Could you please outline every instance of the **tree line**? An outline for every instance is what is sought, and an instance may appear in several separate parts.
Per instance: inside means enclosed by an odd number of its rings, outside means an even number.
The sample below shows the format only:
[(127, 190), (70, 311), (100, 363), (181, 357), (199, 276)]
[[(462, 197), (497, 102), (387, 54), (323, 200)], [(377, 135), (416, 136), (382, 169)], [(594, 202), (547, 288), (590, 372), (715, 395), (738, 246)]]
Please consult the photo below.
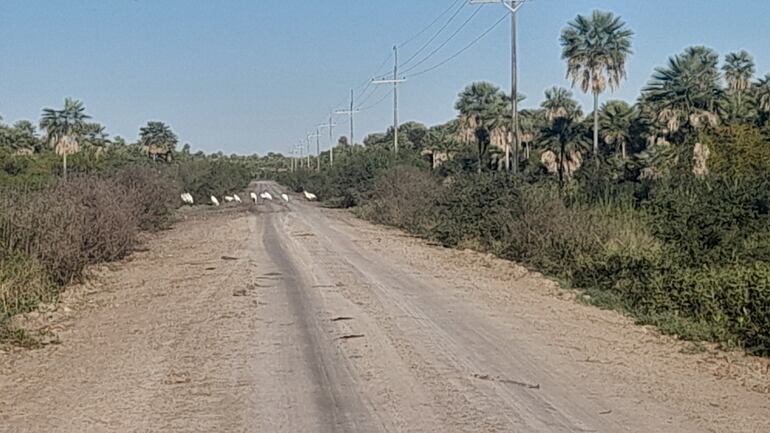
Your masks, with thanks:
[(335, 156), (335, 164), (323, 170), (299, 170), (281, 176), (281, 181), (297, 190), (313, 190), (327, 206), (350, 207), (367, 219), (392, 225), (450, 247), (473, 248), (526, 264), (580, 290), (581, 300), (622, 311), (639, 321), (686, 339), (715, 341), (756, 354), (770, 355), (770, 75), (758, 78), (752, 56), (744, 50), (721, 56), (706, 46), (687, 47), (656, 69), (634, 103), (601, 99), (605, 92), (622, 84), (633, 35), (626, 23), (609, 12), (597, 12), (571, 20), (561, 33), (562, 55), (574, 87), (593, 96), (593, 110), (586, 114), (569, 88), (549, 87), (538, 108), (521, 110), (519, 174), (505, 171), (505, 147), (512, 144), (511, 96), (487, 81), (472, 83), (460, 92), (456, 101), (457, 118), (431, 127), (410, 121), (399, 127), (399, 154), (392, 152), (393, 130), (368, 135), (359, 146), (346, 144)]
[[(555, 86), (544, 91), (544, 98), (537, 108), (520, 110), (518, 141), (524, 150), (518, 163), (522, 169), (533, 171), (545, 169), (558, 177), (563, 186), (587, 160), (610, 165), (620, 172), (625, 171), (637, 177), (663, 177), (677, 159), (708, 150), (696, 145), (701, 134), (714, 132), (717, 128), (737, 126), (766, 129), (770, 118), (770, 73), (758, 78), (753, 57), (744, 50), (728, 53), (721, 62), (718, 52), (705, 46), (689, 46), (657, 68), (635, 102), (617, 100), (599, 101), (605, 91), (618, 89), (626, 75), (626, 63), (632, 52), (633, 33), (625, 22), (610, 12), (594, 11), (591, 15), (575, 17), (561, 33), (562, 56), (566, 64), (566, 75), (579, 90), (593, 96), (593, 110), (586, 114), (570, 89)], [(444, 124), (428, 127), (412, 122), (405, 123), (399, 130), (399, 141), (446, 159), (474, 149), (476, 154), (475, 171), (502, 170), (505, 146), (512, 146), (511, 96), (489, 82), (475, 82), (459, 93), (455, 106), (459, 117)], [(366, 146), (387, 146), (392, 139), (393, 130), (371, 135), (362, 142)], [(519, 101), (525, 100), (524, 95), (516, 95)]]

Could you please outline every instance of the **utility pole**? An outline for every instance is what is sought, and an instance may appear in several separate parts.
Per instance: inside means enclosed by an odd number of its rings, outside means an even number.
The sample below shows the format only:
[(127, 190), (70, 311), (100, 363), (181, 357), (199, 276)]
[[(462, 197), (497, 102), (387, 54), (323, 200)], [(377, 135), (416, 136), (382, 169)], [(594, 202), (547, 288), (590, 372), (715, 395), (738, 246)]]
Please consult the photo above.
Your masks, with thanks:
[(318, 129), (329, 128), (329, 132), (330, 154), (330, 166), (333, 166), (333, 150), (334, 146), (333, 139), (333, 128), (337, 125), (333, 123), (333, 113), (330, 113), (329, 118), (329, 122), (325, 124), (318, 125)]
[[(302, 146), (301, 142), (299, 143), (294, 145), (292, 149), (292, 171), (295, 172), (297, 171), (301, 162), (301, 154)], [(300, 155), (298, 161), (298, 156), (296, 155)]]
[[(517, 77), (517, 13), (526, 0), (470, 0), (470, 4), (475, 4), (498, 3), (503, 5), (511, 12), (511, 21), (512, 25), (511, 30), (511, 85), (512, 89), (511, 93), (512, 103), (512, 127), (513, 161), (514, 159), (513, 172), (518, 174), (519, 166), (519, 133)], [(506, 168), (509, 172), (511, 169), (510, 145), (506, 145)]]
[(309, 138), (316, 138), (317, 162), (317, 170), (320, 171), (320, 134), (318, 127), (315, 134), (309, 134), (308, 137), (308, 168), (310, 168), (310, 152), (309, 148), (310, 144)]
[(354, 139), (354, 114), (359, 112), (361, 110), (354, 110), (354, 91), (351, 89), (350, 107), (349, 110), (339, 110), (335, 111), (335, 114), (342, 115), (348, 115), (350, 124), (350, 135), (349, 137), (351, 149), (355, 142)]
[(398, 154), (398, 129), (399, 125), (398, 118), (398, 84), (405, 82), (405, 78), (398, 79), (398, 50), (397, 46), (393, 46), (395, 62), (394, 60), (394, 70), (393, 79), (389, 80), (372, 80), (372, 84), (393, 84), (394, 88), (394, 122), (393, 126), (394, 130), (394, 152)]

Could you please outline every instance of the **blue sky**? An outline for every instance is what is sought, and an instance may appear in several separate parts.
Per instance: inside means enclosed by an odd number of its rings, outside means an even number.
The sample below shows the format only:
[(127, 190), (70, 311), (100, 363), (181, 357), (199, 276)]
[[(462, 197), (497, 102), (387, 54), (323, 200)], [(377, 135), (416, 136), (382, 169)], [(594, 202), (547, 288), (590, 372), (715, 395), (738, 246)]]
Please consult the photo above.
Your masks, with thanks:
[[(349, 89), (363, 84), (390, 53), (393, 44), (403, 42), (430, 22), (454, 0), (329, 0), (302, 2), (273, 0), (5, 0), (0, 3), (0, 53), (0, 112), (7, 123), (22, 119), (37, 121), (42, 107), (60, 107), (67, 96), (83, 100), (94, 119), (106, 125), (111, 134), (134, 140), (140, 127), (148, 120), (165, 120), (192, 148), (229, 153), (284, 152), (325, 118), (334, 105), (346, 101)], [(720, 1), (707, 0), (531, 0), (519, 13), (520, 91), (528, 96), (524, 107), (539, 105), (545, 87), (570, 84), (564, 79), (565, 65), (560, 58), (559, 33), (568, 20), (595, 9), (610, 10), (622, 16), (636, 33), (626, 81), (617, 93), (605, 97), (633, 100), (654, 69), (687, 45), (704, 44), (724, 53), (744, 48), (754, 54), (760, 74), (770, 72), (770, 25), (770, 3), (765, 0)], [(440, 69), (408, 80), (400, 92), (401, 119), (434, 124), (454, 117), (453, 103), (458, 92), (471, 81), (489, 80), (508, 89), (510, 77), (510, 25), (507, 20), (472, 48)], [(431, 66), (459, 50), (505, 13), (500, 5), (485, 5), (460, 34), (421, 66)], [(356, 136), (386, 129), (392, 121), (392, 101), (386, 98), (382, 103), (358, 115)], [(476, 9), (468, 5), (420, 58), (450, 35)], [(438, 24), (422, 37), (401, 47), (401, 60), (406, 60), (432, 35)], [(348, 133), (346, 119), (340, 118), (336, 136)], [(369, 98), (365, 106), (377, 101), (387, 90), (383, 88)], [(578, 95), (588, 112), (590, 98)]]

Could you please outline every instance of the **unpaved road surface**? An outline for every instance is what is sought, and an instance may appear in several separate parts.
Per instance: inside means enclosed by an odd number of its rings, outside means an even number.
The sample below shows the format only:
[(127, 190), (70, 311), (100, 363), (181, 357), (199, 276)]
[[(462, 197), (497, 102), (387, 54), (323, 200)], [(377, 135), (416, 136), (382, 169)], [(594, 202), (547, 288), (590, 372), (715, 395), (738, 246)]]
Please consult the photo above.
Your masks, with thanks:
[[(240, 210), (198, 209), (172, 230), (150, 239), (148, 249), (100, 274), (95, 283), (73, 289), (58, 310), (35, 317), (59, 335), (61, 342), (36, 350), (12, 350), (0, 355), (0, 432), (482, 432), (770, 432), (770, 402), (767, 363), (735, 354), (683, 353), (684, 344), (635, 325), (619, 315), (580, 304), (550, 282), (513, 264), (476, 253), (444, 249), (358, 220), (344, 212), (324, 210), (295, 198), (289, 205), (275, 202)], [(260, 184), (276, 193), (280, 191), (275, 184)]]

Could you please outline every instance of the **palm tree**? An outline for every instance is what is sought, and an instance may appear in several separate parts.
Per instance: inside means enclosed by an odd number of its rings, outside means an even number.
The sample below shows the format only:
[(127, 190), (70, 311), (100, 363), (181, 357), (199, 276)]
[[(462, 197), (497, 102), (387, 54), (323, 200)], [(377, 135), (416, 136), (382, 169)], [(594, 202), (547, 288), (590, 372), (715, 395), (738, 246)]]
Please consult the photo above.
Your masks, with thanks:
[(501, 92), (500, 97), (495, 99), (487, 109), (484, 115), (485, 119), (484, 123), (489, 126), (490, 132), (490, 140), (492, 144), (504, 152), (511, 143), (511, 100), (508, 96)]
[(545, 100), (541, 103), (541, 107), (545, 112), (546, 119), (551, 122), (560, 117), (571, 117), (579, 112), (582, 116), (582, 111), (577, 102), (573, 98), (573, 93), (569, 90), (562, 87), (555, 86), (545, 91)]
[(770, 116), (770, 73), (769, 73), (754, 83), (754, 90), (756, 101), (756, 109), (763, 115), (762, 123), (764, 124)]
[(178, 139), (169, 126), (162, 122), (156, 121), (149, 121), (145, 127), (140, 128), (140, 144), (146, 148), (149, 156), (154, 160), (160, 155), (169, 160), (174, 149), (178, 142)]
[(733, 106), (729, 111), (731, 114), (731, 120), (735, 120), (736, 117), (748, 117), (749, 113), (744, 110), (743, 103), (743, 96), (751, 86), (751, 80), (755, 72), (755, 65), (753, 57), (744, 49), (736, 53), (730, 53), (726, 56), (725, 63), (722, 68), (726, 82), (727, 82), (729, 95), (734, 98), (734, 102), (728, 100), (728, 104)]
[(581, 122), (583, 114), (579, 104), (572, 97), (572, 92), (564, 88), (554, 87), (545, 91), (546, 98), (541, 105), (549, 123), (541, 132), (541, 144), (549, 150), (557, 155), (557, 169), (560, 187), (564, 187), (565, 170), (570, 163), (579, 163), (580, 153), (585, 144), (583, 123)]
[(595, 10), (590, 17), (579, 15), (563, 30), (561, 36), (562, 58), (567, 61), (567, 77), (572, 79), (573, 86), (578, 83), (584, 93), (592, 92), (594, 101), (594, 136), (593, 147), (594, 155), (598, 155), (599, 137), (599, 95), (605, 91), (608, 85), (613, 91), (619, 87), (620, 83), (626, 76), (625, 66), (628, 56), (632, 53), (631, 44), (633, 33), (620, 18), (609, 12), (604, 12)]
[(615, 100), (606, 102), (602, 107), (600, 114), (600, 123), (603, 134), (603, 139), (607, 144), (611, 146), (615, 145), (619, 148), (622, 160), (627, 158), (627, 146), (631, 139), (631, 128), (637, 114), (636, 109), (624, 101)]
[[(719, 83), (718, 55), (712, 49), (701, 46), (687, 48), (683, 53), (670, 58), (666, 67), (657, 67), (649, 83), (643, 90), (641, 101), (645, 112), (654, 114), (654, 120), (663, 124), (662, 132), (673, 137), (684, 128), (685, 132), (716, 125), (718, 118), (716, 113), (722, 93)], [(679, 141), (684, 141), (686, 134), (679, 134)]]
[(63, 110), (58, 110), (47, 108), (43, 109), (42, 117), (40, 123), (41, 129), (45, 130), (47, 143), (55, 149), (56, 153), (62, 156), (63, 160), (63, 176), (66, 182), (67, 176), (67, 156), (76, 153), (79, 149), (79, 141), (83, 134), (85, 121), (91, 117), (85, 114), (85, 108), (82, 101), (66, 98)]
[(722, 68), (729, 90), (733, 92), (742, 92), (749, 89), (753, 75), (755, 71), (755, 65), (753, 57), (744, 49), (737, 53), (729, 53), (726, 57), (726, 62)]
[(40, 151), (40, 141), (36, 134), (36, 126), (27, 120), (19, 120), (13, 124), (13, 132), (14, 140), (17, 150), (34, 153)]
[(525, 146), (525, 155), (527, 160), (530, 158), (532, 143), (538, 139), (540, 131), (546, 126), (546, 114), (544, 109), (525, 109), (520, 112), (519, 139), (519, 143), (523, 143)]
[(102, 152), (106, 146), (110, 144), (109, 135), (106, 131), (106, 127), (96, 122), (89, 122), (84, 125), (83, 138), (84, 143), (97, 149), (97, 152)]
[(476, 82), (468, 86), (459, 94), (455, 107), (459, 112), (459, 120), (461, 131), (461, 137), (467, 142), (476, 141), (478, 148), (478, 172), (482, 172), (483, 158), (492, 139), (498, 140), (500, 135), (500, 113), (504, 110), (506, 97), (504, 93), (496, 86), (487, 82)]

